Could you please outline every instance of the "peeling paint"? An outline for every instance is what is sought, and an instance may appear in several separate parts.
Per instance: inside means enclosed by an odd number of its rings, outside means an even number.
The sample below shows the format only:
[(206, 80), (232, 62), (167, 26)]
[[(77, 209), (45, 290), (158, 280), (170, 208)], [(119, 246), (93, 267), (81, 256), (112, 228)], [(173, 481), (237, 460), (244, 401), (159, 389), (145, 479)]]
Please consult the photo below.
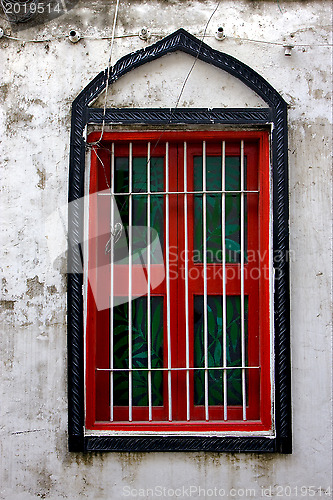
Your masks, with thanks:
[(41, 169), (37, 168), (37, 173), (39, 177), (40, 178), (38, 184), (37, 182), (37, 187), (39, 187), (41, 189), (45, 189), (46, 177), (46, 173), (45, 169)]
[(33, 277), (35, 278), (28, 279), (26, 280), (27, 286), (27, 292), (28, 297), (32, 299), (32, 298), (36, 296), (41, 295), (44, 293), (44, 283), (39, 282), (38, 277), (38, 276)]
[(13, 300), (0, 300), (0, 312), (6, 311), (8, 310), (12, 310), (14, 309), (15, 301)]

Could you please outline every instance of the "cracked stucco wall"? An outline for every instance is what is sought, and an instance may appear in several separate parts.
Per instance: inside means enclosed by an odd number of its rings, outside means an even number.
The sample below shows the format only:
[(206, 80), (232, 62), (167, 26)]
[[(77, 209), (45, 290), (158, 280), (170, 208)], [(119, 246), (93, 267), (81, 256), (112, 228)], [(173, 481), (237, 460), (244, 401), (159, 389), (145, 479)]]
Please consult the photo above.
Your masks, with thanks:
[[(0, 496), (5, 499), (64, 498), (121, 499), (126, 487), (148, 489), (159, 485), (174, 488), (193, 485), (239, 491), (235, 497), (250, 496), (261, 499), (263, 487), (272, 489), (267, 498), (278, 496), (277, 486), (314, 486), (318, 498), (331, 481), (331, 252), (331, 132), (332, 120), (330, 22), (333, 10), (329, 1), (285, 1), (223, 0), (208, 28), (206, 42), (215, 48), (229, 53), (252, 67), (275, 87), (289, 104), (291, 294), (292, 380), (293, 402), (293, 454), (289, 456), (245, 454), (128, 454), (124, 453), (83, 455), (67, 452), (66, 335), (66, 277), (50, 263), (44, 222), (54, 210), (66, 203), (71, 103), (88, 82), (107, 65), (110, 41), (100, 38), (111, 34), (115, 1), (80, 1), (65, 14), (50, 22), (42, 16), (39, 24), (17, 31), (2, 19), (0, 23), (7, 34), (26, 40), (51, 39), (42, 43), (22, 42), (5, 38), (0, 39), (0, 94), (1, 250), (0, 268), (2, 284), (0, 297), (1, 345)], [(187, 0), (179, 1), (120, 1), (117, 35), (136, 34), (146, 25), (153, 35), (149, 44), (181, 27), (199, 36), (216, 4), (212, 1)], [(175, 54), (120, 80), (111, 90), (108, 100), (110, 106), (171, 106), (175, 104), (181, 84), (192, 62), (189, 56)], [(228, 76), (219, 81), (215, 70), (198, 62), (183, 93), (180, 106), (262, 106), (261, 100)], [(305, 45), (293, 49), (291, 57), (285, 57), (283, 46), (250, 42), (229, 38), (220, 43), (212, 36), (221, 24), (228, 36)], [(148, 44), (136, 36), (115, 39), (113, 60)], [(86, 37), (74, 46), (65, 36), (73, 27)]]

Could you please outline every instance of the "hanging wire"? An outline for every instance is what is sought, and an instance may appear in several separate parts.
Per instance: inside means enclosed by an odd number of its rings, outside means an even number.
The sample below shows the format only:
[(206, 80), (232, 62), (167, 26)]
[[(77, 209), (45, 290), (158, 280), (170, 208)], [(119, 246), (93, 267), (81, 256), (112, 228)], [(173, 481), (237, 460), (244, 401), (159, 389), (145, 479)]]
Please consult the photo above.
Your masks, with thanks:
[[(175, 106), (173, 109), (170, 109), (170, 116), (167, 124), (171, 123), (174, 112), (178, 107), (180, 100), (190, 76), (196, 64), (200, 54), (203, 43), (208, 27), (220, 4), (222, 0), (219, 0), (216, 5), (207, 22), (206, 23), (197, 53), (193, 62), (185, 78), (180, 91), (177, 98)], [(147, 161), (146, 167), (150, 169), (150, 165), (154, 152), (161, 140), (161, 139), (165, 133), (164, 129), (160, 135), (155, 142), (151, 152), (150, 156)], [(120, 207), (121, 211), (125, 203)], [(142, 180), (139, 176), (139, 183)], [(142, 191), (143, 187), (138, 191), (138, 192)]]
[[(219, 0), (216, 5), (205, 26), (204, 30), (196, 56), (185, 78), (178, 96), (176, 101), (175, 108), (170, 110), (170, 116), (168, 122), (169, 125), (171, 122), (174, 110), (178, 107), (180, 100), (185, 88), (189, 78), (192, 72), (199, 57), (203, 43), (208, 27), (220, 4), (222, 0)], [(93, 146), (98, 146), (105, 150), (110, 151), (110, 149), (100, 144), (104, 133), (105, 123), (105, 117), (107, 101), (107, 93), (108, 85), (106, 86), (105, 95), (103, 113), (103, 121), (101, 135), (97, 142), (87, 144), (87, 147), (91, 147), (95, 153), (102, 166), (105, 178), (108, 188), (109, 184), (107, 178), (106, 169), (103, 161), (98, 155), (95, 147)], [(150, 168), (150, 164), (152, 159), (153, 154), (165, 132), (164, 129), (160, 135), (155, 142), (151, 152), (150, 158), (147, 159), (146, 168)], [(141, 183), (145, 174), (142, 172), (138, 179), (138, 183)], [(119, 208), (120, 214), (126, 203), (126, 199)], [(140, 193), (143, 189), (143, 187), (136, 192)], [(110, 51), (110, 57), (111, 59), (111, 55), (112, 51)], [(110, 66), (110, 59), (109, 60), (109, 68)]]
[[(187, 83), (194, 68), (200, 55), (201, 49), (205, 38), (210, 37), (215, 35), (207, 35), (207, 29), (221, 2), (220, 0), (216, 5), (205, 26), (198, 50), (194, 60), (184, 80), (176, 101), (174, 108), (170, 110), (170, 116), (167, 124), (171, 123), (174, 112), (174, 110), (178, 108), (179, 104)], [(107, 101), (108, 79), (107, 82), (107, 86), (105, 91), (105, 95), (103, 111), (103, 119), (101, 137), (94, 143), (89, 144), (86, 146), (92, 146), (97, 145), (103, 149), (109, 151), (109, 148), (101, 144), (101, 140), (103, 136), (105, 127), (105, 117)], [(227, 36), (226, 38), (242, 41), (257, 43), (264, 43), (273, 45), (284, 46), (286, 42), (282, 43), (278, 42), (274, 42), (237, 37), (231, 37)], [(148, 159), (146, 167), (150, 169), (150, 163), (153, 154), (166, 131), (163, 130), (153, 146), (150, 159)], [(103, 169), (105, 178), (107, 178), (104, 162), (98, 157)], [(315, 46), (312, 44), (292, 44), (295, 46)], [(137, 35), (124, 35), (121, 37), (130, 36), (139, 36)], [(113, 36), (112, 40), (117, 37)], [(123, 206), (121, 206), (120, 211), (122, 210)], [(110, 69), (110, 65), (109, 63), (108, 69)], [(138, 192), (142, 191), (142, 187)], [(326, 44), (321, 46), (327, 46)], [(94, 150), (96, 152), (95, 147)]]
[[(64, 35), (55, 36), (51, 38), (35, 39), (24, 39), (16, 37), (7, 34), (3, 34), (3, 38), (24, 43), (48, 43), (54, 41), (67, 39), (68, 35), (62, 34)], [(261, 44), (267, 44), (275, 46), (284, 46), (287, 42), (277, 42), (265, 40), (253, 39), (241, 37), (225, 35), (224, 41), (228, 40), (232, 40), (244, 42), (251, 42)], [(311, 43), (293, 43), (293, 47), (332, 47), (333, 45), (332, 43), (319, 44)], [(90, 40), (94, 41), (105, 40), (112, 40), (112, 36), (102, 36), (98, 37), (86, 36), (80, 36), (81, 40)], [(114, 39), (133, 38), (138, 36), (137, 32), (136, 34), (132, 34), (120, 35), (114, 37)], [(163, 37), (168, 35), (166, 34), (158, 33), (149, 35), (152, 37)], [(215, 38), (215, 35), (207, 34), (206, 33), (205, 38)], [(194, 36), (201, 36), (195, 33), (194, 33)]]
[(187, 82), (194, 68), (199, 57), (204, 39), (209, 25), (219, 6), (221, 2), (219, 0), (214, 10), (210, 16), (206, 24), (203, 35), (201, 39), (199, 48), (195, 58), (191, 67), (184, 81), (180, 92), (178, 98), (176, 102), (175, 109), (177, 108), (185, 88)]
[[(225, 38), (228, 39), (239, 41), (267, 44), (278, 46), (282, 46), (286, 45), (286, 41), (282, 42), (275, 42), (263, 40), (245, 38), (233, 36), (230, 36), (226, 35)], [(294, 48), (295, 47), (328, 47), (333, 46), (333, 44), (329, 43), (325, 44), (305, 44), (303, 43), (299, 44), (293, 43)], [(213, 36), (211, 35), (206, 35), (209, 36)]]
[[(189, 78), (196, 64), (199, 57), (205, 36), (209, 25), (219, 6), (222, 0), (219, 0), (215, 7), (206, 24), (204, 30), (196, 56), (185, 78), (180, 91), (174, 108), (170, 110), (170, 116), (167, 124), (171, 123), (174, 112), (178, 107), (181, 97), (184, 91)], [(156, 148), (165, 132), (163, 130), (161, 134), (158, 138), (155, 143), (151, 153), (151, 157)], [(149, 159), (147, 163), (147, 167), (148, 167), (151, 160)]]
[[(61, 35), (46, 38), (36, 39), (25, 39), (5, 34), (2, 36), (7, 39), (24, 43), (43, 43), (67, 39), (69, 34), (59, 34)], [(139, 36), (138, 33), (127, 33), (129, 34), (115, 35), (95, 36), (85, 35), (81, 35), (81, 40), (90, 40), (94, 41), (105, 40), (111, 40), (113, 45), (114, 40), (118, 39), (135, 38)], [(278, 46), (284, 46), (286, 42), (273, 41), (256, 39), (227, 35), (225, 35), (223, 41), (230, 40), (263, 44), (268, 44)], [(329, 47), (333, 46), (333, 43), (325, 43), (321, 44), (313, 43), (293, 43), (293, 47)], [(149, 36), (158, 38), (167, 36), (169, 33), (153, 33)], [(324, 26), (308, 27), (301, 31), (303, 31), (315, 28), (318, 29), (330, 28), (330, 24)], [(204, 38), (215, 38), (215, 34), (209, 34), (205, 33)], [(194, 36), (200, 37), (200, 33), (193, 33)]]
[(99, 139), (95, 143), (90, 143), (90, 147), (93, 146), (98, 145), (101, 141), (103, 137), (104, 133), (105, 125), (105, 117), (106, 111), (107, 101), (109, 86), (109, 82), (110, 74), (112, 67), (111, 65), (113, 50), (115, 36), (115, 32), (117, 21), (119, 6), (120, 0), (117, 0), (113, 23), (112, 34), (110, 49), (108, 62), (107, 73), (105, 92), (104, 102), (103, 109), (103, 118), (101, 134)]
[(279, 0), (277, 0), (278, 7), (281, 13), (282, 15), (283, 13), (283, 12), (281, 8)]
[(103, 161), (98, 154), (96, 149), (94, 145), (95, 143), (93, 144), (91, 143), (86, 146), (91, 146), (92, 149), (96, 155), (97, 158), (101, 164), (103, 169), (104, 176), (108, 189), (110, 189), (110, 186), (108, 180), (106, 171), (105, 166)]

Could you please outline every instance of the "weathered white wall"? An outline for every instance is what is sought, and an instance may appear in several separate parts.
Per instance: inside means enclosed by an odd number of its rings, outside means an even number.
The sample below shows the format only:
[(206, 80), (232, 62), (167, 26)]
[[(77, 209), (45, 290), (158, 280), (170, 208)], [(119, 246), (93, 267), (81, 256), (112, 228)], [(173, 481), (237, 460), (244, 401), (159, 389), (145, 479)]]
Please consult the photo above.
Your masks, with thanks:
[[(234, 56), (251, 66), (274, 86), (289, 104), (290, 197), (292, 382), (293, 400), (293, 454), (289, 456), (276, 455), (191, 453), (167, 454), (118, 453), (85, 455), (67, 452), (66, 335), (66, 284), (64, 276), (52, 267), (48, 256), (44, 225), (47, 216), (67, 200), (68, 163), (71, 102), (93, 77), (107, 65), (109, 41), (98, 38), (111, 33), (115, 1), (104, 0), (88, 2), (81, 0), (76, 8), (54, 21), (12, 34), (23, 39), (52, 38), (46, 43), (26, 43), (4, 38), (0, 40), (1, 94), (0, 137), (2, 255), (0, 265), (2, 282), (1, 297), (1, 461), (0, 490), (3, 499), (62, 498), (121, 499), (126, 487), (138, 488), (197, 486), (204, 488), (222, 488), (233, 498), (249, 497), (262, 498), (262, 487), (272, 487), (272, 497), (279, 493), (278, 486), (313, 486), (320, 497), (319, 487), (329, 487), (331, 476), (331, 328), (331, 172), (331, 48), (315, 46), (332, 43), (329, 32), (332, 7), (329, 1), (222, 1), (208, 29), (207, 43)], [(215, 5), (215, 1), (147, 1), (122, 0), (120, 4), (117, 34), (134, 34), (147, 25), (154, 35), (149, 43), (181, 27), (199, 36)], [(136, 87), (129, 74), (112, 89), (108, 104), (118, 106), (173, 106), (191, 61), (189, 56), (175, 55), (153, 63), (154, 73), (140, 68)], [(234, 84), (230, 76), (218, 84), (215, 69), (197, 64), (182, 97), (180, 106), (237, 105), (237, 95), (249, 106), (263, 105), (241, 84)], [(282, 46), (241, 41), (229, 38), (220, 43), (212, 36), (219, 25), (224, 25), (226, 35), (280, 42), (289, 41), (306, 46), (294, 48), (291, 57), (285, 57)], [(113, 60), (147, 45), (137, 37), (116, 39)], [(73, 45), (64, 37), (73, 27), (90, 36)], [(200, 89), (208, 76), (216, 94)], [(293, 490), (290, 498), (299, 498), (301, 490)], [(0, 24), (8, 31), (9, 25), (1, 19)], [(288, 489), (279, 497), (288, 498)], [(203, 493), (196, 495), (191, 498), (205, 498)]]

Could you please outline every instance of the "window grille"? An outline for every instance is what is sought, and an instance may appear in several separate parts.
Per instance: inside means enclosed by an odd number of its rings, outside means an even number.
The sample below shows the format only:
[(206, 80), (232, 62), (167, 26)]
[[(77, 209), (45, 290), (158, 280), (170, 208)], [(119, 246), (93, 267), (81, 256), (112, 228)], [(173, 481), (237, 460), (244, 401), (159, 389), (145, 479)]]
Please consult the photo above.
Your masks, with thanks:
[[(88, 296), (88, 326), (95, 319), (97, 326), (88, 331), (96, 344), (96, 357), (87, 352), (87, 375), (89, 390), (87, 394), (87, 420), (91, 429), (132, 430), (148, 431), (159, 426), (169, 432), (182, 430), (213, 431), (252, 429), (271, 430), (271, 392), (270, 381), (271, 349), (269, 277), (263, 275), (263, 266), (269, 266), (269, 164), (260, 157), (260, 148), (267, 144), (267, 134), (259, 133), (170, 133), (113, 134), (115, 140), (105, 141), (92, 163), (92, 192), (97, 191), (97, 217), (102, 214), (107, 228), (100, 237), (90, 243), (90, 262), (88, 276), (93, 272), (110, 298), (109, 312), (94, 310), (96, 297)], [(121, 225), (122, 238), (117, 239), (115, 227)], [(161, 243), (161, 256), (156, 250), (156, 239)], [(89, 227), (96, 225), (96, 220), (90, 216)], [(105, 280), (105, 269), (109, 269), (109, 281)], [(120, 223), (114, 218), (117, 210), (120, 215)], [(94, 255), (101, 255), (105, 254), (99, 262)], [(104, 190), (106, 181), (111, 190)]]

